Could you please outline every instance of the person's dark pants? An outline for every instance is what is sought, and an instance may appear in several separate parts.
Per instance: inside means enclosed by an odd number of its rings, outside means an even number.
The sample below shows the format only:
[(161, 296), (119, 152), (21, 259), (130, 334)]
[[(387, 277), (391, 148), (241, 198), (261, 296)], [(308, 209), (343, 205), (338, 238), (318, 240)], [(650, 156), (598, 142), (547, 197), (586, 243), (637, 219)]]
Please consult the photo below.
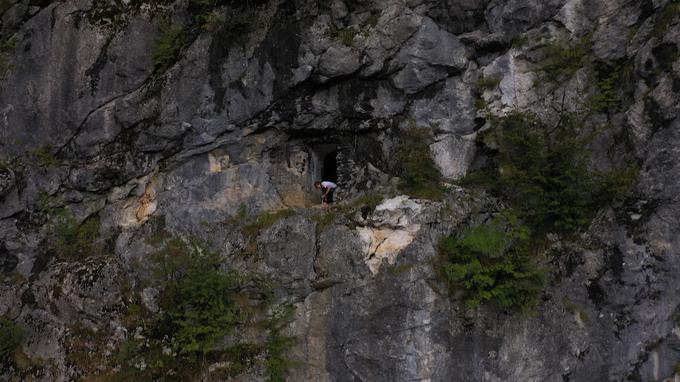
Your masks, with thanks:
[[(331, 204), (333, 201), (333, 197), (334, 189), (331, 189), (328, 193), (325, 198), (325, 202), (329, 204)], [(322, 188), (322, 192), (325, 194), (326, 193), (326, 189)]]

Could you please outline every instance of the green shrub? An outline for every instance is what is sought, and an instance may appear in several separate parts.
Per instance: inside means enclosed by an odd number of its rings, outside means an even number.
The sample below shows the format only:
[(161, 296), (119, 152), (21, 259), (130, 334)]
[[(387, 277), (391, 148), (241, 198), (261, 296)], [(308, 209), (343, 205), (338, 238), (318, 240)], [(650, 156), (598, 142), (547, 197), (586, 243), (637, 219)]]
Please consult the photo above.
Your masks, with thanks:
[(0, 16), (1, 16), (14, 5), (14, 1), (10, 0), (0, 0)]
[(23, 340), (24, 332), (22, 328), (11, 320), (0, 315), (0, 362), (8, 360)]
[(142, 1), (107, 0), (94, 0), (90, 9), (87, 13), (88, 20), (93, 25), (106, 28), (119, 29), (123, 27), (127, 22), (128, 17), (132, 12), (134, 7), (141, 5)]
[(528, 228), (520, 225), (516, 216), (509, 211), (493, 219), (490, 223), (466, 230), (460, 238), (448, 237), (441, 240), (439, 244), (440, 261), (438, 272), (448, 285), (451, 293), (462, 290), (463, 299), (468, 307), (474, 308), (485, 302), (490, 302), (504, 309), (528, 310), (536, 305), (544, 284), (543, 272), (536, 266), (531, 256), (530, 235)]
[(425, 128), (415, 127), (411, 127), (403, 131), (398, 147), (397, 147), (394, 160), (397, 164), (396, 172), (400, 177), (399, 190), (413, 197), (425, 199), (438, 200), (442, 198), (444, 193), (441, 183), (442, 179), (441, 175), (431, 156), (429, 146), (432, 141), (432, 137), (429, 130)]
[(227, 15), (225, 9), (214, 9), (198, 16), (201, 22), (203, 29), (213, 32), (218, 30), (223, 26), (227, 24)]
[(659, 12), (657, 17), (655, 21), (653, 29), (651, 33), (651, 37), (662, 38), (665, 34), (675, 18), (680, 14), (680, 1), (676, 0), (672, 0)]
[(97, 241), (99, 234), (100, 221), (98, 217), (92, 217), (79, 224), (69, 209), (62, 209), (56, 213), (52, 227), (54, 238), (51, 243), (51, 247), (55, 250), (57, 256), (66, 260), (78, 260), (96, 254), (102, 250)]
[(265, 362), (265, 366), (267, 374), (267, 381), (272, 382), (285, 382), (285, 377), (286, 371), (295, 364), (288, 358), (286, 353), (290, 350), (295, 343), (295, 339), (282, 334), (283, 327), (292, 319), (295, 311), (293, 306), (289, 305), (282, 305), (273, 309), (267, 322), (268, 331), (269, 333), (265, 345), (266, 358)]
[(76, 367), (86, 375), (91, 376), (98, 374), (101, 370), (106, 368), (107, 362), (107, 356), (105, 353), (107, 338), (112, 333), (107, 333), (105, 329), (101, 328), (97, 330), (91, 329), (80, 322), (77, 322), (69, 326), (69, 330), (68, 334), (64, 339), (64, 346), (66, 350), (66, 360), (68, 364)]
[(190, 0), (189, 5), (189, 10), (193, 15), (203, 29), (214, 32), (220, 30), (230, 32), (245, 31), (260, 23), (261, 15), (264, 13), (261, 8), (266, 2), (265, 0), (252, 0), (245, 2), (234, 0)]
[(475, 83), (475, 88), (479, 91), (481, 91), (498, 87), (502, 79), (502, 74), (493, 74), (486, 77), (480, 76)]
[[(293, 343), (291, 339), (282, 335), (281, 330), (292, 314), (292, 307), (273, 307), (271, 288), (267, 280), (258, 275), (246, 275), (222, 270), (219, 256), (195, 242), (176, 239), (172, 239), (165, 242), (158, 253), (153, 255), (153, 284), (160, 289), (159, 303), (160, 313), (156, 315), (146, 311), (138, 304), (131, 304), (126, 322), (131, 330), (141, 326), (143, 339), (132, 337), (121, 346), (113, 361), (120, 371), (116, 373), (115, 380), (154, 380), (177, 381), (195, 380), (197, 374), (204, 372), (206, 363), (221, 363), (227, 366), (210, 373), (211, 377), (226, 380), (261, 361), (270, 375), (283, 375), (289, 364), (285, 352)], [(261, 344), (241, 342), (225, 347), (221, 346), (221, 339), (227, 335), (247, 328), (267, 330), (267, 341)], [(269, 310), (270, 315), (262, 317)]]
[(544, 74), (547, 80), (555, 82), (563, 81), (572, 77), (578, 70), (584, 66), (591, 49), (591, 41), (589, 35), (573, 43), (565, 40), (559, 40), (551, 42), (545, 46), (540, 51), (544, 58), (538, 63), (538, 70)]
[(360, 196), (345, 203), (341, 203), (335, 204), (325, 211), (319, 214), (311, 216), (311, 220), (317, 223), (316, 230), (318, 234), (335, 222), (338, 216), (343, 216), (350, 221), (354, 219), (356, 213), (360, 212), (365, 219), (385, 198), (385, 196), (377, 193), (371, 193)]
[(217, 347), (217, 342), (237, 327), (243, 320), (243, 310), (235, 301), (233, 297), (239, 287), (239, 280), (234, 274), (220, 271), (220, 257), (195, 243), (174, 239), (165, 242), (159, 251), (153, 255), (153, 284), (160, 289), (159, 301), (160, 313), (156, 315), (146, 312), (139, 304), (131, 304), (126, 320), (132, 328), (141, 327), (144, 340), (131, 338), (121, 346), (113, 362), (120, 366), (117, 380), (188, 380), (199, 371), (200, 364), (207, 359), (217, 360), (221, 352)]
[(317, 234), (320, 233), (325, 229), (335, 222), (337, 217), (337, 213), (333, 210), (329, 210), (319, 214), (311, 216), (310, 219), (316, 223), (316, 230)]
[(11, 38), (6, 40), (0, 40), (0, 80), (5, 79), (13, 68), (13, 66), (10, 62), (10, 57), (13, 53), (16, 47), (16, 39)]
[(375, 193), (370, 193), (361, 196), (351, 201), (351, 205), (356, 208), (361, 208), (366, 207), (374, 211), (376, 207), (382, 203), (386, 196), (381, 194)]
[(179, 55), (183, 45), (184, 27), (180, 24), (174, 22), (169, 18), (162, 18), (159, 24), (160, 35), (156, 41), (156, 44), (152, 51), (152, 59), (156, 70), (162, 72), (168, 69), (179, 59)]
[(256, 7), (244, 5), (236, 6), (231, 6), (221, 7), (199, 15), (198, 17), (204, 29), (211, 31), (216, 31), (221, 28), (228, 32), (242, 32), (247, 31), (260, 23), (262, 11)]
[(588, 99), (587, 105), (590, 110), (594, 112), (603, 112), (607, 111), (618, 112), (622, 110), (620, 89), (620, 82), (622, 79), (622, 70), (614, 70), (606, 78), (597, 82), (597, 92)]
[(376, 27), (379, 21), (380, 15), (380, 11), (371, 11), (371, 14), (367, 17), (365, 21), (368, 26), (372, 27)]
[(358, 29), (351, 27), (339, 28), (331, 24), (328, 30), (328, 35), (332, 38), (336, 39), (343, 43), (346, 46), (352, 46), (354, 38), (358, 33)]
[(172, 240), (165, 249), (156, 256), (158, 276), (164, 284), (161, 301), (164, 313), (161, 319), (168, 335), (172, 335), (173, 348), (180, 355), (190, 358), (204, 355), (212, 351), (217, 340), (233, 330), (242, 319), (240, 310), (230, 297), (239, 285), (235, 276), (219, 270), (220, 261), (219, 256), (193, 243), (187, 244), (179, 240)]
[(600, 207), (623, 197), (637, 177), (636, 167), (618, 169), (607, 172), (591, 171), (589, 167), (591, 154), (587, 146), (594, 138), (596, 134), (581, 131), (581, 121), (574, 116), (565, 115), (557, 126), (550, 128), (532, 114), (514, 112), (495, 121), (495, 128), (486, 139), (496, 152), (492, 157), (493, 165), (466, 178), (465, 183), (482, 185), (507, 201), (518, 211), (520, 216), (538, 237), (551, 232), (568, 235), (586, 227)]
[(52, 154), (53, 149), (51, 145), (45, 145), (36, 149), (31, 152), (36, 159), (38, 164), (42, 168), (51, 168), (60, 165), (59, 160), (55, 157), (53, 153)]

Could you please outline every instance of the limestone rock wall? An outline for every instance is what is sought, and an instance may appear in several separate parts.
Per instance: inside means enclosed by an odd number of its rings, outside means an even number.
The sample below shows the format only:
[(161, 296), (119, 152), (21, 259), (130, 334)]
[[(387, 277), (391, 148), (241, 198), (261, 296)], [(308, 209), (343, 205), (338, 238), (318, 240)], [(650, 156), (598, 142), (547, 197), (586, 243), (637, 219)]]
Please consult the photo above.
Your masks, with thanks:
[[(0, 282), (0, 312), (26, 327), (23, 353), (46, 362), (23, 373), (3, 367), (0, 379), (23, 378), (62, 382), (82, 376), (66, 355), (70, 328), (76, 321), (107, 328), (113, 343), (130, 335), (120, 322), (126, 304), (120, 291), (123, 275), (143, 272), (154, 224), (161, 220), (169, 232), (209, 240), (228, 266), (258, 269), (276, 280), (278, 298), (296, 305), (296, 317), (286, 330), (298, 340), (290, 356), (300, 362), (288, 372), (291, 381), (628, 381), (673, 380), (680, 357), (679, 315), (680, 148), (680, 59), (680, 21), (675, 0), (332, 0), (271, 0), (260, 5), (257, 21), (242, 30), (202, 29), (193, 24), (188, 1), (129, 1), (114, 19), (100, 13), (100, 0), (0, 0), (0, 40), (16, 42), (1, 58), (11, 66), (0, 83), (0, 269), (6, 276)], [(605, 65), (604, 71), (626, 64), (629, 70), (620, 109), (590, 116), (590, 123), (610, 125), (610, 131), (596, 142), (594, 166), (602, 169), (628, 160), (640, 163), (640, 176), (632, 196), (621, 205), (604, 208), (580, 243), (558, 243), (561, 255), (547, 260), (554, 272), (536, 316), (517, 316), (487, 308), (469, 311), (444, 294), (430, 266), (438, 238), (483, 221), (500, 207), (494, 199), (455, 188), (443, 203), (396, 198), (382, 203), (373, 213), (338, 216), (328, 225), (313, 219), (318, 196), (312, 186), (329, 147), (337, 149), (338, 198), (346, 201), (370, 191), (389, 195), (394, 189), (394, 148), (401, 129), (414, 125), (430, 128), (434, 137), (430, 152), (447, 181), (454, 182), (485, 159), (474, 139), (492, 118), (516, 109), (533, 111), (548, 121), (577, 108), (593, 90), (584, 67), (558, 83), (540, 75), (541, 46), (558, 39), (590, 41), (588, 56)], [(68, 208), (78, 222), (98, 218), (101, 249), (85, 260), (70, 263), (56, 258), (46, 245), (51, 208)], [(161, 34), (160, 16), (169, 15), (191, 29), (175, 61), (164, 71), (154, 67), (153, 51)], [(241, 258), (247, 241), (231, 223), (244, 209), (251, 215), (291, 208), (295, 212), (255, 234), (256, 259)], [(236, 380), (262, 379), (247, 372)]]

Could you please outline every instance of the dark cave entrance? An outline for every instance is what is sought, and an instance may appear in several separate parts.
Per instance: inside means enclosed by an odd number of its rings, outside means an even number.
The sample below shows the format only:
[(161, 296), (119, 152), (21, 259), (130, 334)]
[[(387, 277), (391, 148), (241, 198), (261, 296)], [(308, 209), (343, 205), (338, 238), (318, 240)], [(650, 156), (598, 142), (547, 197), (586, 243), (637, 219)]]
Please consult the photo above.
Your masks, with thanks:
[(323, 159), (322, 167), (321, 172), (321, 180), (337, 183), (337, 151), (334, 151), (327, 153)]

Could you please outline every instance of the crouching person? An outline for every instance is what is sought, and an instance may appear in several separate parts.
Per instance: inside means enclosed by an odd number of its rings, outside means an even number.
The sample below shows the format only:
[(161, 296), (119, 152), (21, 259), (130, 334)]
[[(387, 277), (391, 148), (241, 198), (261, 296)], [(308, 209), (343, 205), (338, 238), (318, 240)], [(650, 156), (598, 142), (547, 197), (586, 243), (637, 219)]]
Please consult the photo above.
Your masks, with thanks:
[(335, 183), (328, 181), (315, 181), (314, 185), (316, 189), (321, 189), (322, 193), (322, 203), (331, 204), (333, 201), (333, 194), (337, 186)]

